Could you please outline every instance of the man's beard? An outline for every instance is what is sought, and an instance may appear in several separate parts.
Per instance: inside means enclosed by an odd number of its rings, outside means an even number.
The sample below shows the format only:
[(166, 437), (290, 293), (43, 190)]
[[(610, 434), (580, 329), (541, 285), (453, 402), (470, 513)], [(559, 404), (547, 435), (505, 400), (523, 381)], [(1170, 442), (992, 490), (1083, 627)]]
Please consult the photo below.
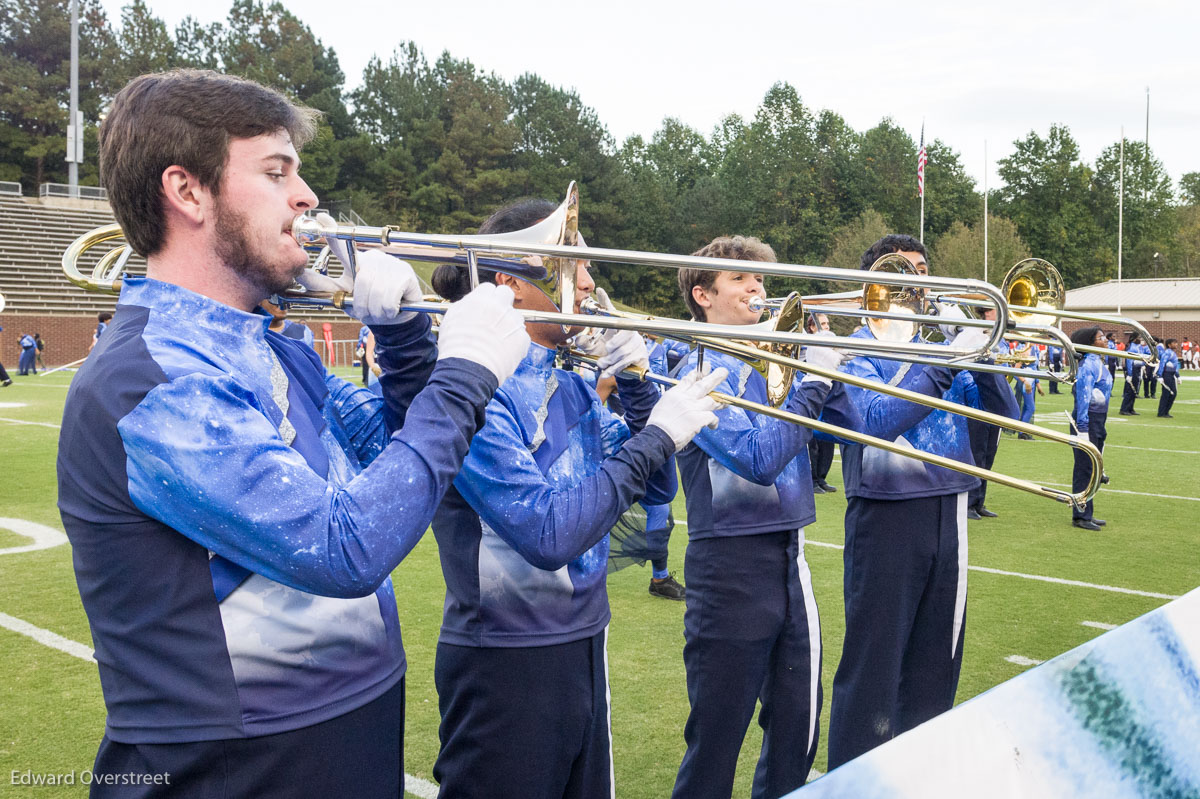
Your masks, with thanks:
[[(231, 209), (218, 198), (216, 204), (216, 254), (226, 266), (262, 292), (263, 297), (279, 294), (292, 285), (294, 275), (281, 275), (274, 272), (264, 256), (255, 250), (247, 234), (248, 226), (245, 215)], [(292, 270), (298, 275), (302, 266)]]

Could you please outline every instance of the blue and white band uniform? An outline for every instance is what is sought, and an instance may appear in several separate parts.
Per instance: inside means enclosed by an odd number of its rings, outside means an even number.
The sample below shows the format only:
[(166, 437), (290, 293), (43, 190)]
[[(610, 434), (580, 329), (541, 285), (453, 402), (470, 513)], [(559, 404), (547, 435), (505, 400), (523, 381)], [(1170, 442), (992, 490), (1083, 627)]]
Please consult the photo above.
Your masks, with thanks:
[(1178, 374), (1179, 370), (1179, 358), (1175, 351), (1165, 347), (1161, 354), (1159, 364), (1155, 374), (1161, 379), (1165, 374), (1172, 373)]
[(622, 512), (644, 496), (650, 504), (668, 504), (675, 494), (674, 446), (667, 434), (655, 427), (641, 430), (659, 394), (653, 384), (618, 378), (626, 415), (624, 421), (610, 412), (580, 375), (555, 368), (555, 351), (532, 343), (528, 355), (487, 406), (487, 423), (475, 437), (461, 471), (433, 520), (447, 591), (440, 642), (464, 646), (509, 647), (544, 646), (587, 638), (603, 630), (610, 618), (605, 582), (608, 554), (607, 532)]
[(1089, 354), (1079, 363), (1074, 390), (1075, 406), (1074, 410), (1076, 431), (1086, 433), (1089, 429), (1089, 414), (1095, 412), (1106, 416), (1114, 380), (1099, 355)]
[[(717, 429), (703, 429), (679, 455), (689, 526), (684, 656), (691, 709), (684, 733), (687, 747), (674, 788), (673, 797), (729, 797), (736, 763), (757, 699), (762, 701), (763, 744), (755, 773), (753, 797), (777, 796), (803, 785), (816, 752), (819, 731), (821, 642), (818, 612), (804, 551), (804, 527), (816, 519), (808, 451), (811, 429), (731, 406), (717, 412)], [(798, 374), (784, 407), (800, 415), (851, 428), (858, 426), (841, 384), (801, 380)], [(722, 353), (705, 351), (708, 368), (726, 367), (730, 375), (716, 390), (766, 405), (766, 383), (762, 375), (744, 362)], [(699, 356), (693, 351), (680, 371), (681, 376), (695, 370)]]
[(244, 312), (171, 284), (126, 277), (115, 318), (70, 386), (59, 451), (59, 506), (73, 549), (77, 580), (91, 627), (108, 714), (106, 735), (123, 743), (174, 743), (262, 736), (309, 726), (357, 709), (391, 689), (405, 674), (405, 659), (389, 573), (418, 541), (469, 445), (496, 380), (486, 368), (460, 359), (437, 361), (427, 318), (376, 331), (400, 355), (388, 402), (410, 421), (408, 435), (387, 436), (380, 399), (325, 372), (315, 351), (300, 342), (268, 331), (269, 315)]

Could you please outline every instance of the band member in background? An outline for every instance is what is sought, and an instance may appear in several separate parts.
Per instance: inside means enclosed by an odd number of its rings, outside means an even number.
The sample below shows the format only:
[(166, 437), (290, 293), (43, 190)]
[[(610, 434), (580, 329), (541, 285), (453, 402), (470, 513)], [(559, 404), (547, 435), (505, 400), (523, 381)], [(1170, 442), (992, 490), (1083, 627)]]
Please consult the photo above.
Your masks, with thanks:
[(354, 311), (393, 345), (395, 381), (387, 401), (407, 415), (402, 432), (387, 436), (380, 399), (326, 373), (312, 348), (267, 330), (271, 318), (256, 306), (306, 275), (307, 255), (290, 233), (295, 216), (316, 207), (317, 199), (299, 174), (299, 148), (316, 133), (317, 113), (251, 81), (195, 69), (138, 77), (118, 93), (100, 130), (100, 170), (114, 213), (131, 247), (146, 258), (147, 277), (125, 276), (116, 316), (70, 385), (58, 453), (59, 508), (72, 548), (78, 586), (91, 629), (108, 716), (90, 787), (95, 796), (397, 797), (403, 793), (404, 655), (390, 573), (419, 540), (463, 459), (493, 391), (516, 367), (529, 342), (508, 292), (489, 285), (446, 313), (437, 351), (426, 318), (399, 316), (401, 299), (420, 295), (412, 269), (378, 252), (361, 255)]
[(1162, 382), (1163, 394), (1159, 401), (1158, 418), (1172, 418), (1170, 411), (1177, 397), (1179, 385), (1178, 381), (1179, 365), (1179, 346), (1177, 340), (1173, 338), (1168, 338), (1157, 369), (1157, 375)]
[[(778, 797), (804, 785), (816, 754), (821, 702), (821, 644), (819, 619), (804, 549), (804, 527), (816, 519), (807, 447), (810, 429), (731, 406), (718, 412), (719, 427), (702, 431), (679, 458), (689, 524), (685, 569), (688, 585), (684, 623), (684, 654), (690, 711), (684, 732), (687, 747), (672, 795), (678, 799), (730, 797), (739, 752), (759, 699), (763, 743), (755, 773), (753, 797)], [(763, 276), (754, 270), (755, 262), (775, 261), (773, 249), (755, 238), (719, 237), (694, 255), (746, 260), (746, 271), (679, 270), (679, 286), (695, 320), (744, 326), (758, 322), (760, 313), (749, 309), (749, 300), (764, 297)], [(826, 379), (797, 374), (784, 407), (791, 412), (814, 419), (825, 413), (828, 421), (854, 427), (843, 388)], [(708, 349), (704, 359), (729, 371), (721, 392), (766, 404), (766, 381), (748, 363)], [(829, 347), (809, 346), (806, 357), (813, 364), (835, 370), (845, 356)], [(698, 368), (698, 353), (691, 353), (680, 373)]]
[[(856, 444), (842, 445), (843, 471), (848, 504), (845, 520), (844, 585), (846, 629), (841, 660), (834, 678), (830, 728), (829, 764), (832, 769), (952, 707), (961, 666), (967, 575), (967, 493), (979, 482), (976, 478)], [(886, 440), (904, 440), (914, 448), (972, 463), (966, 418), (849, 385), (847, 391), (858, 410), (865, 432)], [(915, 365), (873, 356), (852, 358), (843, 368), (847, 373), (959, 403), (964, 402), (969, 374), (939, 366)], [(910, 260), (919, 274), (929, 273), (924, 245), (908, 235), (888, 235), (878, 241), (862, 256), (862, 269), (867, 269), (882, 255), (896, 251)], [(1002, 376), (983, 372), (971, 372), (983, 409), (1012, 418), (1017, 415), (1013, 395)], [(975, 349), (986, 341), (982, 330), (965, 326), (959, 333), (947, 327), (956, 348)], [(868, 326), (854, 335), (874, 337)]]
[[(1113, 383), (1111, 375), (1100, 355), (1089, 353), (1079, 362), (1074, 391), (1073, 423), (1076, 436), (1089, 442), (1102, 452), (1106, 437), (1106, 422)], [(1092, 462), (1078, 449), (1074, 449), (1074, 465), (1071, 490), (1077, 494), (1086, 488), (1092, 471)], [(1094, 502), (1090, 499), (1083, 508), (1072, 507), (1072, 524), (1076, 527), (1097, 532), (1106, 524), (1106, 520), (1094, 518)], [(1077, 330), (1071, 334), (1071, 341), (1078, 345), (1105, 347), (1105, 337), (1100, 327), (1089, 327)]]
[[(600, 358), (601, 377), (615, 375), (626, 416), (623, 421), (610, 412), (578, 374), (555, 368), (556, 349), (572, 335), (557, 324), (527, 324), (532, 343), (515, 374), (502, 385), (487, 409), (487, 422), (474, 439), (464, 465), (433, 520), (447, 591), (434, 672), (441, 714), (441, 749), (433, 770), (443, 797), (595, 797), (613, 795), (606, 645), (610, 613), (606, 590), (609, 530), (622, 512), (644, 496), (652, 504), (668, 503), (676, 491), (674, 453), (715, 418), (709, 392), (725, 375), (721, 370), (697, 381), (698, 375), (660, 395), (655, 385), (620, 374), (627, 365), (646, 366), (647, 351), (639, 333), (613, 331)], [(550, 202), (526, 199), (495, 212), (479, 230), (483, 235), (527, 228), (556, 210)], [(517, 278), (485, 271), (479, 276), (514, 292), (514, 307), (548, 311), (558, 308), (536, 285)], [(434, 290), (453, 301), (470, 289), (466, 269), (444, 264), (433, 275)], [(575, 309), (594, 287), (583, 260), (577, 264)]]
[[(982, 468), (990, 470), (994, 464), (1000, 438), (1001, 427), (973, 419), (967, 419), (968, 438), (974, 464)], [(988, 484), (986, 480), (979, 480), (978, 485), (968, 492), (967, 519), (978, 520), (985, 518), (996, 518), (999, 514), (987, 508), (985, 503)], [(968, 372), (965, 376), (967, 384), (964, 391), (965, 404), (977, 408), (981, 408), (979, 390), (972, 373)], [(994, 321), (996, 317), (996, 309), (985, 309), (980, 317), (988, 321)], [(998, 352), (1008, 352), (1009, 346), (1002, 340), (997, 346)]]
[[(1122, 416), (1139, 415), (1135, 409), (1135, 402), (1138, 396), (1142, 375), (1143, 364), (1141, 360), (1131, 359), (1124, 359), (1124, 374), (1125, 378), (1121, 406), (1119, 412)], [(1131, 354), (1140, 354), (1142, 350), (1137, 340), (1137, 333), (1130, 332), (1128, 336), (1127, 352)]]
[[(838, 489), (826, 480), (832, 465), (835, 446), (834, 440), (813, 435), (808, 445), (810, 465), (812, 473), (813, 487), (814, 494), (823, 493), (836, 493)], [(806, 333), (815, 334), (819, 332), (831, 333), (827, 314), (809, 314), (805, 326)]]
[[(1051, 345), (1047, 349), (1047, 354), (1048, 360), (1051, 370), (1057, 372), (1061, 370), (1062, 366), (1062, 352), (1060, 347)], [(1061, 393), (1058, 388), (1058, 381), (1050, 380), (1048, 393), (1053, 394), (1057, 394)]]

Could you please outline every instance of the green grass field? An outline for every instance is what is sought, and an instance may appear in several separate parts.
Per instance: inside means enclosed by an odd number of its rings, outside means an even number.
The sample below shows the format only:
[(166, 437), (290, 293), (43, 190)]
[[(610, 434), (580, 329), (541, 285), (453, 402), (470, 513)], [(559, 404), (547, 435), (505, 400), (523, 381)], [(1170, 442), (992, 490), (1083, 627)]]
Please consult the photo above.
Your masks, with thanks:
[[(1036, 661), (1052, 658), (1103, 632), (1085, 621), (1118, 626), (1200, 585), (1199, 469), (1193, 467), (1200, 452), (1200, 384), (1188, 381), (1171, 419), (1156, 419), (1150, 401), (1141, 400), (1139, 417), (1119, 417), (1114, 397), (1105, 466), (1113, 481), (1097, 496), (1096, 513), (1110, 522), (1100, 534), (1073, 529), (1068, 507), (1002, 487), (990, 490), (988, 504), (1001, 518), (970, 523), (970, 565), (1013, 574), (975, 570), (970, 573), (965, 655), (957, 701), (967, 700), (1030, 667), (1006, 660), (1011, 656)], [(62, 530), (55, 504), (55, 449), (69, 372), (43, 378), (21, 378), (0, 393), (0, 450), (8, 471), (0, 503), (0, 796), (76, 796), (85, 789), (11, 787), (11, 772), (75, 773), (90, 767), (104, 724), (104, 708), (95, 665), (9, 629), (16, 619), (90, 648), (90, 635), (74, 581), (68, 545), (20, 553), (2, 552), (31, 542), (9, 527), (15, 518)], [(618, 797), (657, 797), (669, 794), (683, 750), (682, 728), (688, 712), (681, 655), (683, 606), (648, 596), (648, 569), (630, 568), (609, 577), (613, 617), (610, 635), (612, 715)], [(431, 673), (444, 592), (433, 535), (428, 535), (393, 575), (408, 656), (406, 771), (428, 781), (437, 750), (438, 711)], [(822, 740), (816, 768), (824, 772), (829, 693), (844, 633), (841, 594), (842, 492), (817, 496), (819, 521), (807, 529), (807, 552), (821, 613), (824, 646)], [(1071, 456), (1066, 446), (1002, 438), (996, 469), (1060, 486), (1070, 482)], [(760, 739), (753, 723), (739, 763), (736, 796), (747, 796)], [(1064, 430), (1068, 396), (1039, 398), (1037, 422)], [(672, 539), (672, 568), (682, 566), (687, 530), (680, 526)], [(1033, 579), (1029, 576), (1087, 583), (1083, 585)], [(836, 461), (830, 482), (841, 483)], [(682, 497), (674, 511), (684, 519)]]

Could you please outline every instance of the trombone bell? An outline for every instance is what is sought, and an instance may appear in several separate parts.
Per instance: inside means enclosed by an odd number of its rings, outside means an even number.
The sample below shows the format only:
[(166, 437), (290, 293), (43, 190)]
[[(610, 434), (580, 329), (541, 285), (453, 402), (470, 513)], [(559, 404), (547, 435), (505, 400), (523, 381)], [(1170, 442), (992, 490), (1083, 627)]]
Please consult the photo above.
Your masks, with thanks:
[(1060, 274), (1049, 262), (1039, 258), (1030, 258), (1017, 263), (1007, 274), (1001, 288), (1010, 306), (1040, 309), (1044, 313), (1010, 310), (1010, 316), (1016, 323), (1049, 326), (1056, 326), (1060, 316), (1055, 311), (1062, 311), (1065, 303), (1065, 287)]

